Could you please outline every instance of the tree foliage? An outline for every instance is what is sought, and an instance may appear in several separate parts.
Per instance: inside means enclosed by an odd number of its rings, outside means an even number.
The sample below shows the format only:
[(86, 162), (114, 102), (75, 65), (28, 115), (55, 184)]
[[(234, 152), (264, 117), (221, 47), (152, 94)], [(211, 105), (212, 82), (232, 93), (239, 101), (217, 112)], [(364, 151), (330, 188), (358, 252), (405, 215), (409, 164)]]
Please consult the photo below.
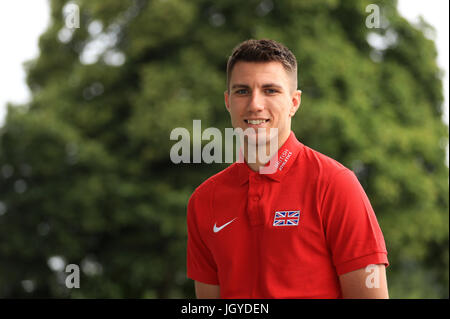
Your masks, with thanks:
[[(436, 64), (436, 49), (433, 41), (425, 36), (430, 28), (425, 22), (414, 27), (400, 16), (393, 1), (377, 1), (382, 16), (380, 28), (368, 28), (366, 6), (374, 2), (356, 0), (280, 1), (135, 0), (77, 1), (80, 11), (80, 29), (66, 29), (63, 13), (69, 1), (51, 0), (51, 25), (39, 40), (40, 57), (27, 63), (27, 82), (32, 92), (31, 103), (9, 107), (5, 124), (0, 130), (0, 297), (119, 298), (181, 298), (193, 296), (192, 282), (185, 278), (186, 214), (187, 200), (196, 186), (228, 164), (173, 164), (169, 159), (171, 130), (179, 126), (192, 130), (192, 119), (202, 119), (202, 127), (229, 128), (230, 121), (223, 102), (226, 78), (226, 59), (235, 45), (248, 38), (269, 38), (282, 42), (292, 49), (299, 62), (299, 87), (303, 91), (301, 108), (293, 121), (293, 130), (303, 143), (337, 160), (354, 170), (370, 198), (384, 234), (391, 264), (387, 272), (391, 298), (448, 298), (448, 168), (445, 164), (445, 147), (448, 141), (448, 128), (441, 121), (443, 99), (441, 73)], [(65, 273), (58, 261), (81, 266), (80, 289), (67, 289), (64, 284)]]

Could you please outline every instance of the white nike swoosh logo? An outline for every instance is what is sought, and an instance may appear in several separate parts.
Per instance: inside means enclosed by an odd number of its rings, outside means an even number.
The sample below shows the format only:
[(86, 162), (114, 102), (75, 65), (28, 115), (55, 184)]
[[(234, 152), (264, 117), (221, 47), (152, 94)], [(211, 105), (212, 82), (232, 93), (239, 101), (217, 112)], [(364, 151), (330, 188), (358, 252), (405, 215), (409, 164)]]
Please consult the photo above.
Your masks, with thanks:
[(217, 233), (218, 232), (234, 221), (237, 217), (227, 223), (219, 227), (216, 226), (216, 224), (214, 224), (214, 228), (213, 229), (214, 233)]

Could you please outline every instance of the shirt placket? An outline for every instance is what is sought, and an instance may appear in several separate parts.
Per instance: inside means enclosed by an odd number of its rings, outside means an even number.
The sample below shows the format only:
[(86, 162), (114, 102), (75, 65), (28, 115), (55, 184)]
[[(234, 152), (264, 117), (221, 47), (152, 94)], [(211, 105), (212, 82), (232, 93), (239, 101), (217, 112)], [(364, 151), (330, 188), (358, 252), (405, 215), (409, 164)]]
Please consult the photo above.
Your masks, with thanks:
[(262, 177), (258, 174), (249, 174), (249, 185), (248, 200), (247, 204), (248, 212), (247, 210), (249, 220), (251, 226), (263, 225), (265, 220), (264, 216), (263, 207), (263, 196), (264, 186)]
[(247, 203), (247, 212), (252, 235), (253, 259), (253, 270), (252, 274), (253, 278), (253, 282), (251, 292), (251, 298), (259, 298), (261, 275), (261, 232), (263, 228), (257, 226), (263, 226), (265, 222), (263, 207), (264, 201), (264, 180), (258, 173), (249, 173), (249, 187)]

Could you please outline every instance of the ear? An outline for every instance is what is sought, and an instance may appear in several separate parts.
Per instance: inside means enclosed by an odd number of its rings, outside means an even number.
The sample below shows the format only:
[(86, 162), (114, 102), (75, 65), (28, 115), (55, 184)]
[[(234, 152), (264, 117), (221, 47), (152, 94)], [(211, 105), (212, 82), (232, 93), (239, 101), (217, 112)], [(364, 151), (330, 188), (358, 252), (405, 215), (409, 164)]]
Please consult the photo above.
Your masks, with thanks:
[(292, 102), (291, 107), (289, 112), (289, 116), (292, 117), (293, 117), (299, 108), (301, 103), (301, 95), (302, 91), (300, 90), (295, 90), (292, 96)]
[(226, 108), (228, 112), (230, 112), (229, 97), (228, 91), (225, 91), (224, 94), (224, 99)]

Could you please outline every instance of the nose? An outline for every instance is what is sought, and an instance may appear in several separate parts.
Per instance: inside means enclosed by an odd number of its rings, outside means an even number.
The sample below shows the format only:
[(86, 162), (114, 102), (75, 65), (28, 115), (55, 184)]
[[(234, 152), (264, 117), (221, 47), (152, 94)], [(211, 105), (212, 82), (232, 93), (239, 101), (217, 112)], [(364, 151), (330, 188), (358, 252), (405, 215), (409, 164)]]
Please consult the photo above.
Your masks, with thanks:
[(252, 93), (251, 98), (249, 102), (248, 107), (249, 111), (254, 112), (262, 111), (264, 108), (264, 98), (262, 94), (257, 90), (254, 90)]

